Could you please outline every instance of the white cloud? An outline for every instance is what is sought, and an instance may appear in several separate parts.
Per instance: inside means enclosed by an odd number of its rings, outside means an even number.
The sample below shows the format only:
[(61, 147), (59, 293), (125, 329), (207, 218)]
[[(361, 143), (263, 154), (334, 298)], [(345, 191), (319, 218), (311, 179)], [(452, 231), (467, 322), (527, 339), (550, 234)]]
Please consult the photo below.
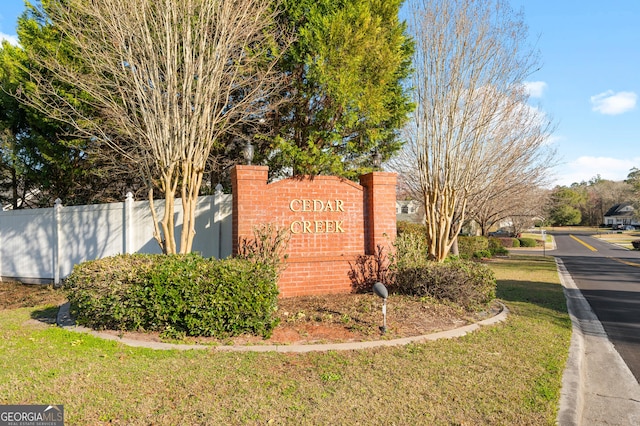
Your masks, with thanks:
[(560, 185), (569, 186), (573, 183), (587, 182), (598, 175), (603, 179), (617, 181), (625, 180), (629, 172), (632, 167), (640, 167), (640, 157), (621, 159), (622, 158), (603, 157), (583, 156), (556, 167), (556, 184)]
[(542, 81), (537, 81), (531, 82), (525, 81), (524, 84), (525, 89), (529, 95), (534, 98), (541, 98), (545, 89), (547, 88), (547, 83)]
[(607, 115), (616, 115), (624, 113), (635, 108), (637, 101), (637, 94), (633, 92), (621, 92), (615, 93), (611, 90), (592, 96), (590, 99), (592, 106), (592, 110)]
[(18, 40), (17, 36), (13, 35), (3, 34), (5, 33), (0, 32), (0, 43), (5, 40), (7, 41), (11, 44), (15, 46), (19, 45), (18, 44)]

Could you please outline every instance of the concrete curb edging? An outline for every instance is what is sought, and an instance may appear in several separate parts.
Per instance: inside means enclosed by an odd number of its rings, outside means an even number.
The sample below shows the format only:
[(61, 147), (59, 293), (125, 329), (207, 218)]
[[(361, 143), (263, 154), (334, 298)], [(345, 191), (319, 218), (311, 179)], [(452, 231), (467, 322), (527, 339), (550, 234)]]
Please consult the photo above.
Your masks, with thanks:
[(426, 341), (431, 341), (443, 338), (453, 338), (463, 336), (478, 329), (482, 326), (492, 325), (506, 320), (509, 312), (507, 307), (501, 303), (502, 309), (497, 315), (479, 322), (454, 329), (430, 334), (389, 340), (385, 340), (339, 343), (296, 345), (249, 345), (245, 346), (205, 345), (191, 345), (144, 341), (120, 337), (88, 328), (75, 325), (69, 313), (69, 302), (60, 306), (57, 317), (57, 324), (61, 327), (71, 331), (89, 334), (103, 339), (116, 341), (132, 347), (144, 347), (159, 350), (201, 350), (206, 349), (220, 351), (300, 353), (317, 352), (334, 350), (354, 350), (381, 347), (399, 346)]
[(560, 401), (560, 406), (557, 418), (557, 423), (562, 426), (579, 425), (584, 402), (584, 390), (583, 386), (585, 373), (583, 353), (585, 344), (580, 322), (575, 313), (580, 310), (592, 310), (580, 292), (577, 297), (573, 297), (569, 294), (568, 289), (579, 291), (561, 259), (555, 257), (558, 273), (562, 286), (567, 305), (568, 311), (572, 324), (572, 334), (569, 351), (569, 355), (562, 378)]
[(563, 287), (569, 313), (572, 323), (572, 335), (569, 356), (563, 375), (559, 410), (557, 421), (560, 426), (598, 425), (602, 424), (619, 425), (640, 425), (640, 385), (608, 336), (602, 324), (581, 291), (576, 285), (561, 259), (556, 258), (559, 274)]

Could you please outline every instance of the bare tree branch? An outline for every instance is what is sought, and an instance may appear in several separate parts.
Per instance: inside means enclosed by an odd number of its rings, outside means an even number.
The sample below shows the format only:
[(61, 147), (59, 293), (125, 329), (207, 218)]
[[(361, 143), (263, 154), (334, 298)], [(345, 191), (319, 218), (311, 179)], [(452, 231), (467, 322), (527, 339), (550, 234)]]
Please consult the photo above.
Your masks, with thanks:
[[(104, 147), (125, 157), (142, 171), (151, 192), (156, 186), (165, 194), (164, 214), (157, 227), (156, 238), (165, 253), (174, 253), (178, 250), (174, 227), (174, 198), (181, 195), (184, 214), (180, 252), (190, 252), (194, 234), (195, 204), (209, 154), (229, 129), (264, 113), (264, 101), (278, 90), (280, 79), (273, 69), (276, 61), (279, 32), (274, 26), (274, 6), (271, 0), (53, 0), (45, 3), (45, 14), (61, 37), (60, 50), (47, 55), (40, 54), (31, 58), (45, 73), (32, 72), (33, 88), (29, 90), (28, 102), (50, 116), (70, 124), (86, 137), (101, 140)], [(83, 96), (69, 99), (60, 89), (59, 82), (75, 87)]]
[(411, 4), (412, 14), (411, 31), (416, 39), (413, 87), (417, 105), (413, 120), (407, 131), (408, 142), (405, 152), (405, 165), (411, 165), (411, 171), (402, 170), (403, 174), (412, 176), (414, 189), (425, 206), (429, 257), (440, 262), (447, 256), (462, 226), (470, 203), (481, 200), (484, 194), (497, 191), (497, 182), (504, 185), (502, 189), (515, 188), (523, 182), (541, 182), (551, 164), (552, 153), (545, 144), (552, 129), (548, 119), (527, 105), (528, 97), (523, 85), (526, 78), (536, 69), (537, 59), (535, 52), (526, 48), (526, 28), (520, 16), (513, 13), (503, 0), (414, 0)]

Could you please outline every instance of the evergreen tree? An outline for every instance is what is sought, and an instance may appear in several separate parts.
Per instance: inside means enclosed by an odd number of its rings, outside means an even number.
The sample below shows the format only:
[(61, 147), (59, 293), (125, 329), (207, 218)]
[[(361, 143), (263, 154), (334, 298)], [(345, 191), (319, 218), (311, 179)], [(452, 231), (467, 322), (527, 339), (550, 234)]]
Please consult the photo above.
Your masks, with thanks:
[(335, 174), (353, 178), (372, 169), (372, 155), (377, 152), (384, 161), (401, 147), (397, 130), (403, 126), (412, 107), (405, 81), (410, 72), (413, 45), (398, 17), (402, 0), (285, 0), (280, 18), (284, 27), (297, 37), (279, 64), (288, 85), (282, 94), (286, 101), (267, 114), (265, 127), (272, 128), (273, 136), (269, 147), (260, 151), (268, 156), (268, 162), (274, 174)]
[(559, 186), (554, 189), (551, 195), (551, 201), (548, 215), (550, 223), (554, 225), (561, 226), (580, 225), (582, 218), (580, 208), (586, 201), (586, 194), (577, 187), (573, 187)]

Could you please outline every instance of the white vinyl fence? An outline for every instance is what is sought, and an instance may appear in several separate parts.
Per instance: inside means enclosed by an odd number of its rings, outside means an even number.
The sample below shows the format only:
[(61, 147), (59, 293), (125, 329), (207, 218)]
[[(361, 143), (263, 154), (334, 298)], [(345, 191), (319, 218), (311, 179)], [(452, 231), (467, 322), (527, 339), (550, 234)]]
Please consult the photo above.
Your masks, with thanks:
[[(74, 265), (82, 262), (124, 253), (161, 253), (160, 249), (153, 235), (153, 222), (148, 201), (135, 201), (129, 193), (125, 202), (82, 206), (64, 206), (59, 202), (52, 208), (0, 212), (0, 277), (34, 283), (45, 282), (58, 283), (72, 272)], [(216, 195), (198, 197), (196, 213), (196, 234), (193, 244), (193, 250), (207, 257), (224, 258), (230, 256), (232, 251), (232, 197), (217, 190)], [(180, 235), (182, 228), (182, 205), (179, 199), (175, 202), (176, 218), (176, 235)], [(153, 203), (160, 219), (164, 208), (164, 200), (158, 200)]]

